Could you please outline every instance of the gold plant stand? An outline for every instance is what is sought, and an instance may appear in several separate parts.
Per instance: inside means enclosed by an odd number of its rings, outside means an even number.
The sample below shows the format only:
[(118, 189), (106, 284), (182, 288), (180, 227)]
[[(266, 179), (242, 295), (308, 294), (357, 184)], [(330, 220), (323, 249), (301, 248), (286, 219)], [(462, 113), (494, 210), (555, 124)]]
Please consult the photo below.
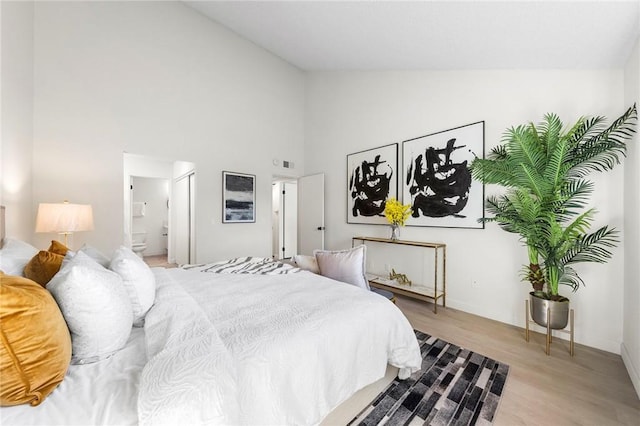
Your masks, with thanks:
[[(572, 358), (574, 355), (574, 309), (570, 309), (569, 316), (569, 330), (563, 329), (557, 330), (560, 332), (565, 333), (570, 335), (569, 353)], [(545, 351), (546, 355), (550, 355), (550, 348), (552, 341), (552, 330), (550, 327), (551, 322), (550, 318), (551, 314), (551, 310), (547, 308), (546, 346)], [(525, 338), (526, 342), (529, 342), (529, 333), (530, 329), (529, 327), (530, 323), (535, 323), (530, 316), (530, 300), (525, 300)]]

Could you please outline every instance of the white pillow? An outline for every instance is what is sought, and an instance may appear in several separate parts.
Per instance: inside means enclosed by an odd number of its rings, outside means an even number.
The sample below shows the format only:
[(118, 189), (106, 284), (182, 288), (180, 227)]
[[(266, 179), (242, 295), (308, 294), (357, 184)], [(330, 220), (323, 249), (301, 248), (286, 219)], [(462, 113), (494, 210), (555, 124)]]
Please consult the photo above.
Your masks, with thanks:
[(315, 256), (300, 255), (296, 255), (292, 258), (296, 264), (296, 266), (304, 270), (312, 272), (316, 274), (320, 274), (320, 272), (317, 261)]
[(64, 317), (70, 332), (72, 341), (72, 364), (92, 363), (107, 357), (125, 346), (131, 332), (133, 317), (131, 305), (125, 288), (119, 275), (106, 269), (82, 252), (78, 252), (48, 283), (47, 288), (55, 299)]
[(98, 263), (104, 267), (108, 268), (110, 264), (110, 259), (105, 255), (97, 249), (85, 243), (80, 249), (79, 251), (82, 251)]
[(5, 238), (3, 241), (4, 245), (0, 251), (0, 269), (7, 275), (24, 276), (24, 269), (26, 265), (39, 251), (38, 249), (25, 242), (11, 238)]
[(144, 325), (144, 317), (155, 301), (156, 284), (154, 274), (143, 260), (128, 248), (121, 245), (115, 252), (108, 268), (117, 273), (121, 276), (130, 299), (134, 317), (134, 326), (140, 327)]
[(371, 290), (365, 274), (366, 245), (361, 245), (348, 250), (334, 251), (315, 250), (314, 252), (319, 268), (320, 274), (326, 277), (360, 287), (367, 290)]

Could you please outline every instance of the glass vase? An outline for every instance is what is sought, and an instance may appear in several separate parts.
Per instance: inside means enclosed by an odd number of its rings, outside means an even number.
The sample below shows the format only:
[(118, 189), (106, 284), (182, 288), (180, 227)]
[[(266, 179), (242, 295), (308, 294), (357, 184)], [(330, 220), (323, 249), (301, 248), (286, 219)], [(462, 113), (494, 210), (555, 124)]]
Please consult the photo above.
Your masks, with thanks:
[(399, 239), (400, 233), (400, 229), (399, 225), (395, 224), (391, 224), (391, 235), (390, 239), (393, 241), (397, 241)]

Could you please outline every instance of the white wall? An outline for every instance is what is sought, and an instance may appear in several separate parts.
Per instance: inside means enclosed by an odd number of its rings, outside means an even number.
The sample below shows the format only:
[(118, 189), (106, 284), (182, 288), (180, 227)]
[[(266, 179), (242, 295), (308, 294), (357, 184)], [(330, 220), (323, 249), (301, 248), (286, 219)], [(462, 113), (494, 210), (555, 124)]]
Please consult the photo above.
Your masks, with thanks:
[[(640, 216), (640, 150), (640, 137), (637, 132), (633, 142), (628, 144), (626, 166), (624, 170), (624, 240), (625, 254), (624, 277), (624, 303), (623, 336), (621, 351), (622, 356), (637, 393), (640, 397), (640, 288), (639, 284), (640, 270)], [(625, 104), (630, 105), (634, 103), (640, 108), (640, 38), (639, 38), (625, 67)]]
[(34, 5), (29, 2), (17, 2), (1, 1), (0, 5), (1, 23), (1, 74), (0, 93), (1, 101), (0, 126), (1, 130), (0, 151), (0, 204), (6, 205), (6, 223), (8, 236), (31, 242), (35, 224), (35, 212), (32, 208), (32, 161), (33, 139), (33, 55)]
[[(196, 228), (197, 232), (197, 262), (215, 260), (237, 255), (271, 256), (271, 176), (281, 170), (272, 164), (272, 158), (286, 158), (295, 162), (298, 170), (303, 170), (304, 73), (211, 21), (199, 13), (179, 2), (38, 2), (35, 6), (35, 103), (33, 195), (34, 203), (66, 199), (93, 205), (96, 230), (82, 236), (91, 243), (108, 252), (123, 242), (123, 214), (112, 214), (123, 211), (123, 151), (163, 158), (195, 162), (198, 171)], [(257, 220), (255, 224), (221, 224), (221, 170), (249, 173), (257, 175)]]
[[(388, 237), (390, 232), (387, 226), (346, 224), (347, 191), (346, 155), (352, 153), (479, 121), (484, 120), (486, 151), (498, 143), (505, 128), (530, 121), (541, 121), (545, 112), (556, 112), (570, 125), (581, 115), (604, 115), (613, 119), (625, 110), (623, 96), (623, 74), (621, 70), (604, 71), (495, 71), (441, 72), (313, 72), (307, 79), (305, 143), (305, 173), (325, 172), (326, 179), (326, 246), (331, 249), (350, 247), (352, 235)], [(504, 232), (495, 225), (488, 225), (486, 230), (404, 227), (401, 232), (402, 239), (447, 243), (447, 301), (449, 306), (514, 325), (524, 326), (524, 300), (528, 297), (529, 285), (519, 280), (520, 266), (527, 261), (526, 252), (515, 235)], [(571, 297), (576, 313), (576, 340), (581, 343), (619, 353), (622, 337), (623, 247), (618, 247), (612, 261), (605, 265), (581, 265), (579, 269), (588, 286), (573, 294), (566, 288), (563, 293)], [(596, 191), (593, 202), (599, 209), (595, 225), (610, 224), (619, 228), (623, 226), (622, 193), (623, 168), (619, 167), (607, 175), (594, 176)], [(471, 280), (479, 282), (479, 288), (471, 288)], [(496, 188), (487, 188), (488, 194)]]

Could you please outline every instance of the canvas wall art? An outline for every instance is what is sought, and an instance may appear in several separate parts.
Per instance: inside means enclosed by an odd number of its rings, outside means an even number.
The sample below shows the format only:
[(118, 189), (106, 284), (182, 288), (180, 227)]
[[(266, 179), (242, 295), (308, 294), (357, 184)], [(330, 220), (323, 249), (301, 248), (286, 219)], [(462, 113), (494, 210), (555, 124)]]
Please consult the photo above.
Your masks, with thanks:
[(390, 197), (397, 198), (398, 178), (398, 144), (396, 143), (347, 155), (347, 175), (348, 179), (347, 202), (347, 223), (372, 224), (388, 224), (384, 216), (385, 201)]
[(255, 175), (227, 172), (223, 170), (223, 223), (244, 223), (255, 222)]
[(484, 185), (472, 177), (468, 167), (476, 156), (484, 158), (484, 121), (467, 125), (412, 139), (403, 142), (403, 182), (402, 187), (403, 203), (411, 204), (413, 212), (406, 224), (412, 226), (458, 227), (469, 228), (484, 228), (484, 224), (477, 221), (484, 216)]

